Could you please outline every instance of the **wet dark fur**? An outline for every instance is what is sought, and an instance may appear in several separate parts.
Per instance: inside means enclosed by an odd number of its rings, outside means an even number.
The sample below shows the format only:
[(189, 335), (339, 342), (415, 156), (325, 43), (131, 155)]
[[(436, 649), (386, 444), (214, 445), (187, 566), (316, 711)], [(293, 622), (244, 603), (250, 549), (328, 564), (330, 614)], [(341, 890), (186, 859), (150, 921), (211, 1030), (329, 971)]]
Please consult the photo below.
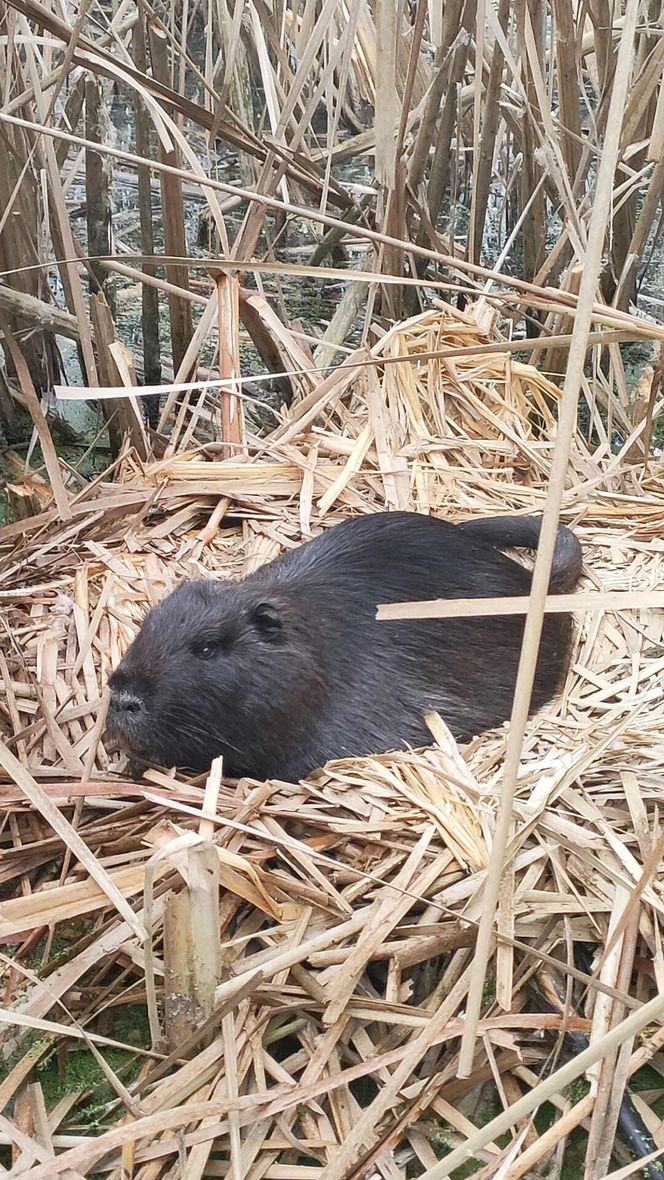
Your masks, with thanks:
[[(270, 563), (240, 582), (199, 581), (183, 583), (151, 613), (111, 679), (110, 729), (148, 761), (203, 770), (221, 753), (227, 775), (296, 779), (331, 759), (430, 743), (423, 715), (437, 709), (456, 736), (464, 740), (504, 721), (510, 714), (524, 623), (523, 616), (444, 620), (376, 622), (377, 604), (421, 599), (520, 595), (529, 592), (531, 573), (493, 546), (535, 546), (540, 522), (532, 518), (498, 518), (458, 525), (412, 513), (397, 512), (352, 518)], [(531, 708), (537, 709), (554, 696), (567, 666), (573, 631), (570, 615), (546, 616)], [(572, 589), (581, 571), (581, 549), (571, 532), (561, 527), (554, 560), (551, 590)]]

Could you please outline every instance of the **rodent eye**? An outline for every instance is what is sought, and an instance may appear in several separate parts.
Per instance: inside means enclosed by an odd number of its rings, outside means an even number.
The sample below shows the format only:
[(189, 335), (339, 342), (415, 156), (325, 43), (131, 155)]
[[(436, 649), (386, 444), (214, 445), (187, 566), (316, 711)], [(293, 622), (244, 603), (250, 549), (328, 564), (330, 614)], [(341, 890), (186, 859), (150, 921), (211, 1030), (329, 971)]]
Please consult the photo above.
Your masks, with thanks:
[(205, 641), (194, 646), (193, 651), (196, 656), (202, 659), (210, 659), (216, 654), (218, 649), (216, 644), (211, 641)]

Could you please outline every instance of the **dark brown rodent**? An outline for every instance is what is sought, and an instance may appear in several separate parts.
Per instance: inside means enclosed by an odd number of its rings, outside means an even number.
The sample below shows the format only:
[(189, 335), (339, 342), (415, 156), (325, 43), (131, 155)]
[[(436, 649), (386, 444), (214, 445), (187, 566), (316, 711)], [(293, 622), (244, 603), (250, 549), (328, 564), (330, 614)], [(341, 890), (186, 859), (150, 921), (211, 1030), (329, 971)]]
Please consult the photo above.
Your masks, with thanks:
[[(464, 740), (504, 721), (510, 715), (524, 624), (524, 616), (377, 622), (377, 604), (421, 599), (523, 595), (529, 591), (531, 573), (501, 552), (500, 548), (537, 546), (540, 520), (522, 517), (479, 520), (456, 525), (414, 513), (396, 512), (351, 518), (239, 581), (186, 581), (151, 612), (111, 679), (110, 730), (145, 760), (203, 771), (221, 754), (227, 775), (295, 780), (331, 759), (430, 744), (424, 714), (436, 709), (457, 737)], [(567, 668), (573, 632), (571, 616), (551, 613), (545, 619), (532, 701), (534, 711), (554, 695)], [(551, 580), (552, 592), (572, 589), (580, 574), (582, 553), (575, 536), (560, 526)]]

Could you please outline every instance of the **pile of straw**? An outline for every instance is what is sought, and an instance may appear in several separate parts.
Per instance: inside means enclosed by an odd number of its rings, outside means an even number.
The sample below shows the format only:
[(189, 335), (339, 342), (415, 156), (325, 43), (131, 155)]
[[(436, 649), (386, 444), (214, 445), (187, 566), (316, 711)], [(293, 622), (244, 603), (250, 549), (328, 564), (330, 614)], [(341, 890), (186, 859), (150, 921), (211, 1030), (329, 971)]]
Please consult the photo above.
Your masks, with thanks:
[[(352, 513), (405, 508), (461, 519), (494, 512), (541, 512), (551, 463), (559, 389), (498, 341), (486, 303), (461, 312), (443, 305), (391, 329), (372, 350), (359, 350), (299, 400), (272, 432), (224, 457), (191, 446), (142, 465), (126, 453), (119, 478), (87, 485), (62, 514), (34, 483), (24, 488), (41, 511), (0, 531), (0, 650), (1, 940), (5, 972), (2, 1081), (0, 1137), (24, 1177), (173, 1174), (275, 1180), (445, 1176), (470, 1153), (481, 1176), (526, 1177), (582, 1124), (608, 1171), (618, 1107), (634, 1073), (648, 1060), (661, 1073), (662, 1018), (648, 1025), (649, 1003), (664, 986), (660, 813), (664, 797), (664, 613), (646, 608), (580, 614), (576, 651), (562, 697), (529, 723), (524, 745), (494, 953), (469, 1076), (457, 1077), (459, 1042), (496, 816), (507, 727), (458, 750), (439, 718), (431, 722), (437, 741), (429, 750), (332, 763), (302, 784), (196, 781), (154, 770), (134, 784), (102, 732), (104, 683), (151, 605), (183, 576), (236, 576)], [(644, 461), (640, 425), (616, 454), (593, 405), (588, 418), (600, 441), (591, 454), (580, 431), (573, 442), (562, 518), (577, 532), (585, 553), (584, 589), (641, 593), (664, 585), (662, 461)], [(88, 1097), (84, 1084), (47, 1112), (35, 1068), (79, 1045), (97, 1058), (115, 1095), (89, 1127), (77, 1116)], [(120, 1077), (107, 1060), (109, 1017), (134, 1005), (147, 1006), (152, 1043), (131, 1051), (132, 1069)], [(571, 1031), (590, 1039), (589, 1092), (565, 1089), (566, 1040)], [(550, 1129), (538, 1134), (523, 1101), (549, 1078)], [(483, 1128), (482, 1097), (488, 1085), (497, 1096), (496, 1119)], [(637, 1094), (636, 1110), (659, 1143), (658, 1118)], [(617, 1052), (611, 1029), (645, 1014)], [(585, 971), (574, 965), (574, 943), (594, 946)], [(197, 400), (202, 424), (214, 422), (214, 404)], [(627, 1165), (631, 1155), (617, 1142), (612, 1160)]]

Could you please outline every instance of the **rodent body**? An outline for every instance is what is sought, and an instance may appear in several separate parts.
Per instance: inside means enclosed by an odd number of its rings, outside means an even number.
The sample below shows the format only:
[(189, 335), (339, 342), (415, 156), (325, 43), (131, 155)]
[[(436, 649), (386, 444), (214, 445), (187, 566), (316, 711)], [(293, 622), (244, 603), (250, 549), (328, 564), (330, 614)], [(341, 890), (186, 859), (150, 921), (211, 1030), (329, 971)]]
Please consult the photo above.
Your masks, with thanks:
[[(239, 581), (186, 581), (152, 611), (112, 677), (109, 728), (144, 760), (203, 771), (221, 754), (226, 775), (297, 780), (329, 760), (431, 744), (424, 714), (437, 710), (458, 739), (467, 739), (503, 722), (510, 714), (524, 626), (524, 616), (377, 622), (377, 604), (417, 600), (521, 595), (529, 593), (531, 573), (500, 551), (500, 547), (535, 547), (539, 534), (539, 520), (521, 517), (480, 520), (457, 525), (415, 513), (396, 512), (351, 518)], [(547, 614), (544, 624), (532, 700), (533, 712), (553, 697), (567, 668), (574, 628), (570, 614)], [(572, 589), (580, 575), (582, 551), (574, 535), (560, 526), (551, 580), (552, 592)]]

